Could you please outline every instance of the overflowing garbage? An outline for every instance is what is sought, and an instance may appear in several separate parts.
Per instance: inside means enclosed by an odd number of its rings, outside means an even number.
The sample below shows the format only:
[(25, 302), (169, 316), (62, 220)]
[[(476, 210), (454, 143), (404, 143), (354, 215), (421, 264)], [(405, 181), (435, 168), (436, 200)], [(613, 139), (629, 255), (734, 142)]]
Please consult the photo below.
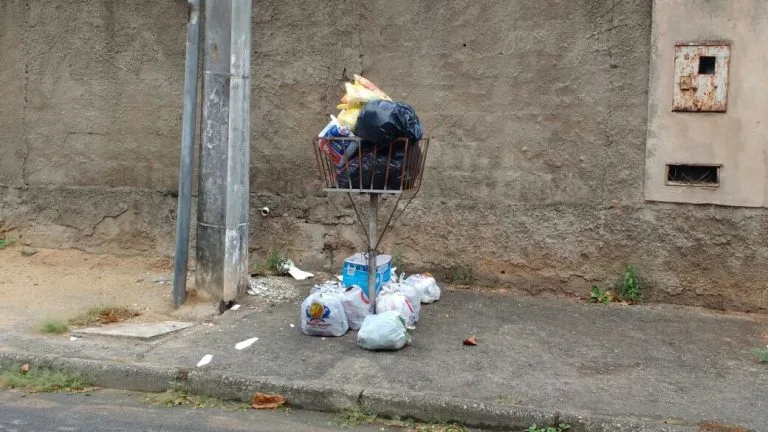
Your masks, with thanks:
[(337, 116), (330, 116), (330, 122), (319, 132), (317, 144), (333, 166), (336, 187), (343, 189), (404, 190), (412, 187), (416, 182), (422, 163), (421, 149), (416, 143), (424, 137), (422, 127), (414, 108), (407, 103), (395, 101), (366, 78), (354, 74), (354, 82), (345, 84), (346, 92), (337, 108), (341, 110)]
[[(314, 150), (320, 175), (328, 192), (365, 193), (370, 195), (369, 215), (375, 223), (378, 196), (382, 194), (410, 192), (411, 201), (419, 189), (429, 143), (424, 134), (420, 121), (413, 107), (404, 102), (394, 100), (377, 86), (363, 76), (355, 75), (353, 81), (345, 83), (345, 94), (337, 107), (340, 111), (319, 133), (315, 141)], [(372, 350), (397, 350), (410, 343), (409, 330), (413, 330), (420, 318), (421, 304), (439, 300), (440, 290), (434, 278), (429, 275), (398, 276), (390, 255), (376, 255), (370, 272), (376, 286), (369, 287), (369, 273), (368, 254), (358, 253), (344, 260), (338, 281), (328, 281), (315, 285), (301, 307), (301, 328), (305, 334), (317, 336), (341, 336), (350, 329), (358, 330), (357, 341), (359, 346)], [(376, 250), (380, 238), (374, 222), (367, 228), (368, 250)], [(376, 292), (376, 302), (371, 302), (368, 297), (369, 292)]]
[[(300, 318), (302, 331), (307, 335), (327, 337), (344, 335), (348, 330), (358, 330), (357, 341), (361, 347), (372, 350), (392, 350), (401, 348), (411, 342), (407, 330), (414, 330), (419, 319), (422, 304), (431, 303), (440, 299), (440, 290), (434, 277), (429, 274), (415, 274), (406, 278), (404, 274), (397, 276), (396, 269), (388, 267), (391, 259), (387, 256), (377, 256), (383, 259), (378, 267), (389, 268), (389, 275), (385, 279), (377, 296), (375, 311), (371, 311), (371, 305), (363, 288), (355, 282), (362, 281), (356, 278), (326, 281), (312, 286), (309, 295), (301, 305)], [(354, 263), (355, 270), (367, 275), (366, 257), (358, 254), (345, 260), (344, 269), (351, 268), (349, 263)], [(351, 281), (348, 285), (344, 280)]]

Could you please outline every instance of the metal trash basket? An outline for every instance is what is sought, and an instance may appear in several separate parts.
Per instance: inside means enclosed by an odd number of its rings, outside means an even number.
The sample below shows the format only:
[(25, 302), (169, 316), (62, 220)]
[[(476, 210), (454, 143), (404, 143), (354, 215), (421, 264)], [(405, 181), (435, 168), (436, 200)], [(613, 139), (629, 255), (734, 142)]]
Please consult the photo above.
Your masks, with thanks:
[[(325, 191), (330, 192), (396, 194), (407, 192), (411, 195), (415, 195), (421, 187), (425, 162), (429, 146), (429, 139), (415, 140), (400, 138), (384, 146), (374, 146), (356, 137), (330, 137), (313, 139), (313, 150), (315, 154), (320, 177), (323, 182)], [(351, 153), (350, 157), (343, 153)]]

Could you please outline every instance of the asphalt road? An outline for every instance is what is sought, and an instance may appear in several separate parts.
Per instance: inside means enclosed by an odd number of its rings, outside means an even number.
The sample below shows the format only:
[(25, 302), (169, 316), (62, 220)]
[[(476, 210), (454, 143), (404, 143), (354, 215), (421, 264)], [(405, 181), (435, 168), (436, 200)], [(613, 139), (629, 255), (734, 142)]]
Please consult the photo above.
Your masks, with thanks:
[[(158, 407), (146, 402), (147, 394), (108, 390), (98, 390), (88, 396), (83, 394), (28, 394), (12, 391), (0, 391), (0, 432), (57, 432), (174, 431), (194, 432), (199, 431), (254, 431), (259, 432), (290, 431), (294, 432), (337, 431), (343, 429), (334, 423), (331, 415), (308, 411), (273, 411), (253, 410), (235, 411), (217, 408)], [(347, 430), (366, 432), (389, 430), (380, 425), (369, 425)]]

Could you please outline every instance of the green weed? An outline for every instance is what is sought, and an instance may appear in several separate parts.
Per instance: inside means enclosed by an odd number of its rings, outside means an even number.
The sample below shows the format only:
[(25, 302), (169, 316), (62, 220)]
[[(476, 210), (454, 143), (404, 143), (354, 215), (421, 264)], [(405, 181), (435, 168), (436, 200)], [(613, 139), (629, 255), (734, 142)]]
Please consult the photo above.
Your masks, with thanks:
[(404, 252), (402, 244), (396, 244), (393, 249), (391, 261), (391, 266), (397, 269), (398, 274), (405, 272)]
[(531, 425), (527, 430), (527, 432), (563, 432), (567, 431), (571, 429), (570, 425), (563, 423), (561, 423), (556, 426), (542, 427), (535, 424)]
[(221, 408), (236, 411), (245, 410), (249, 408), (247, 404), (239, 402), (223, 400), (212, 396), (198, 395), (188, 393), (183, 383), (178, 381), (169, 382), (169, 388), (166, 392), (153, 394), (145, 399), (146, 401), (154, 405), (166, 407), (189, 406), (195, 408)]
[(334, 419), (337, 424), (346, 427), (356, 427), (361, 425), (377, 423), (378, 418), (376, 414), (367, 413), (358, 406), (345, 409), (336, 414)]
[(54, 334), (56, 335), (65, 333), (69, 331), (69, 327), (66, 322), (61, 321), (57, 320), (45, 320), (40, 325), (40, 332), (47, 334)]
[(267, 275), (268, 271), (267, 266), (263, 263), (252, 263), (250, 272), (251, 276), (257, 276), (262, 277)]
[(595, 303), (606, 304), (611, 302), (611, 294), (610, 290), (603, 290), (597, 286), (593, 286), (591, 289), (590, 298), (590, 302)]
[(638, 303), (642, 301), (642, 295), (638, 277), (634, 268), (632, 265), (626, 265), (624, 272), (623, 277), (617, 287), (618, 294), (619, 298), (629, 303)]
[(453, 269), (451, 277), (453, 282), (458, 285), (469, 285), (473, 284), (476, 280), (475, 272), (474, 268), (470, 265), (459, 265)]
[(3, 249), (12, 244), (17, 240), (13, 239), (0, 239), (0, 249)]
[(68, 372), (56, 371), (49, 369), (24, 366), (29, 369), (25, 372), (19, 365), (12, 370), (3, 372), (0, 376), (0, 388), (20, 389), (35, 392), (70, 392), (84, 390), (87, 384), (84, 378), (77, 374)]
[(768, 364), (768, 347), (764, 348), (758, 348), (753, 350), (754, 355), (756, 356), (759, 362), (766, 364)]
[(287, 264), (288, 259), (284, 255), (278, 251), (270, 249), (268, 252), (266, 266), (268, 270), (277, 276), (284, 276), (288, 275), (288, 271)]

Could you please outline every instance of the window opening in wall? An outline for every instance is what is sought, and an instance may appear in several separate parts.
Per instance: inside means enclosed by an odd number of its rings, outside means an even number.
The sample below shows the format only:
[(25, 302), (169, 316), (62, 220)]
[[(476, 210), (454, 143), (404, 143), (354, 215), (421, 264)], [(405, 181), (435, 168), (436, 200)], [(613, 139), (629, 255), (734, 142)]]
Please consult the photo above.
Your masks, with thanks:
[(716, 57), (712, 56), (699, 56), (698, 74), (714, 75), (716, 67)]
[(666, 184), (671, 185), (696, 186), (703, 186), (714, 187), (719, 186), (719, 175), (720, 165), (674, 164), (667, 164)]

